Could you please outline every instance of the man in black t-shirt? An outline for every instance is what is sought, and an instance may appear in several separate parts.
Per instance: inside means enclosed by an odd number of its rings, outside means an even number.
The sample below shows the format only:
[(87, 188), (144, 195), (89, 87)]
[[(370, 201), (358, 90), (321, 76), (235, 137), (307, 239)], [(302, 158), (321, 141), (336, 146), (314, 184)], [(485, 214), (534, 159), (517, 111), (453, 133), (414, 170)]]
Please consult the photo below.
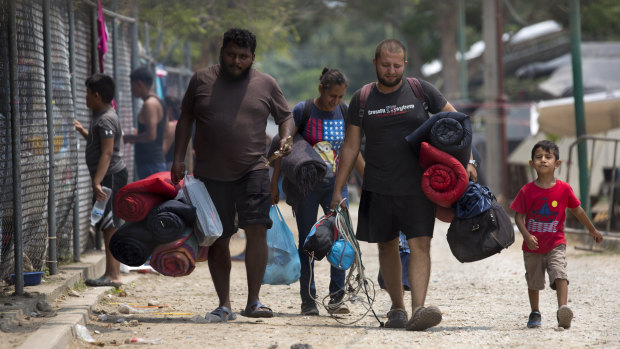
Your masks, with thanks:
[[(424, 307), (430, 274), (430, 244), (433, 233), (435, 217), (435, 206), (423, 193), (420, 183), (423, 172), (405, 137), (418, 128), (429, 117), (421, 102), (416, 98), (411, 87), (403, 77), (406, 60), (406, 48), (397, 40), (389, 39), (383, 41), (376, 47), (374, 62), (378, 81), (372, 87), (365, 104), (364, 113), (360, 116), (360, 90), (354, 94), (349, 105), (345, 140), (342, 149), (331, 207), (336, 208), (342, 199), (341, 193), (359, 151), (363, 132), (366, 138), (365, 151), (366, 164), (359, 210), (357, 236), (358, 240), (378, 243), (380, 270), (392, 302), (392, 307), (384, 327), (399, 328), (420, 331), (435, 326), (441, 322), (442, 314), (436, 306)], [(399, 248), (399, 230), (406, 235), (411, 254), (411, 266), (409, 274), (412, 296), (412, 317), (408, 319), (403, 299)], [(426, 81), (420, 80), (422, 88), (427, 96), (429, 111), (433, 113), (456, 110), (441, 94), (436, 88)], [(474, 165), (468, 165), (468, 172), (473, 179), (476, 175)]]

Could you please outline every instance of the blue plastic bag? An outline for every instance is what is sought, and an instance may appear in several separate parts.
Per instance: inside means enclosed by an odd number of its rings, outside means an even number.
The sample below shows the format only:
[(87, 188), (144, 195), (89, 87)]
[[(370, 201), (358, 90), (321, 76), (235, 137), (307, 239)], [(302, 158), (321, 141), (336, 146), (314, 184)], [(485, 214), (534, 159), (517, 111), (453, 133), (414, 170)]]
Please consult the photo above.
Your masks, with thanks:
[(277, 205), (272, 205), (270, 211), (270, 218), (273, 223), (272, 227), (267, 230), (268, 260), (262, 284), (281, 285), (287, 285), (297, 281), (300, 277), (300, 270), (301, 266), (298, 252), (295, 244), (293, 235), (285, 222)]

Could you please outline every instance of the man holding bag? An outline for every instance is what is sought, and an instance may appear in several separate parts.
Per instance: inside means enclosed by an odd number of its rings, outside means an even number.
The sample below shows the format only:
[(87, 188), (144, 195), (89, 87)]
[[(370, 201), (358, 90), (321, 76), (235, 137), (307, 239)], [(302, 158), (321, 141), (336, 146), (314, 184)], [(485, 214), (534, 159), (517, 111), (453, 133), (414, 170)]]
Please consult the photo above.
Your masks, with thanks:
[[(197, 71), (191, 79), (182, 102), (182, 112), (176, 128), (174, 158), (171, 171), (172, 180), (177, 183), (183, 178), (185, 171), (184, 160), (194, 121), (196, 125), (194, 144), (196, 159), (194, 175), (203, 181), (214, 203), (223, 225), (223, 235), (210, 246), (208, 262), (210, 271), (219, 300), (219, 306), (204, 317), (211, 322), (222, 322), (235, 319), (235, 315), (232, 311), (229, 291), (230, 285), (231, 258), (229, 246), (230, 238), (240, 226), (246, 232), (246, 247), (245, 258), (248, 288), (247, 304), (241, 315), (254, 318), (274, 316), (272, 310), (260, 302), (259, 293), (267, 261), (266, 229), (273, 224), (269, 217), (270, 203), (270, 184), (267, 160), (264, 155), (267, 117), (272, 114), (279, 127), (280, 149), (285, 156), (291, 150), (285, 146), (286, 139), (292, 135), (294, 124), (288, 104), (275, 80), (270, 76), (252, 69), (255, 56), (256, 38), (250, 31), (239, 29), (230, 29), (224, 35), (220, 55), (220, 63)], [(238, 227), (234, 217), (238, 216)]]

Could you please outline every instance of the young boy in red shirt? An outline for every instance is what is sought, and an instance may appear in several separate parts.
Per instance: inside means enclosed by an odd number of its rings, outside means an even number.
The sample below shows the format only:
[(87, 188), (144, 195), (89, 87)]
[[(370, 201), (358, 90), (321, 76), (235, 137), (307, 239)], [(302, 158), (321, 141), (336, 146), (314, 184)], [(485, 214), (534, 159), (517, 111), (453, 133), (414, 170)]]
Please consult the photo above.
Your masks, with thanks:
[(580, 203), (569, 184), (555, 178), (554, 173), (561, 163), (559, 156), (559, 148), (552, 141), (544, 140), (537, 143), (533, 148), (529, 164), (537, 173), (537, 179), (525, 185), (520, 191), (510, 207), (516, 211), (515, 222), (524, 239), (522, 247), (524, 254), (524, 260), (531, 312), (527, 324), (527, 328), (535, 328), (541, 326), (541, 314), (539, 310), (539, 291), (545, 288), (544, 274), (546, 269), (549, 276), (550, 287), (557, 291), (558, 307), (557, 316), (558, 326), (566, 329), (570, 327), (573, 316), (572, 310), (567, 306), (568, 281), (566, 269), (566, 241), (563, 228), (566, 208), (570, 210), (587, 229), (596, 243), (602, 242), (603, 238), (601, 234), (594, 226), (580, 205)]

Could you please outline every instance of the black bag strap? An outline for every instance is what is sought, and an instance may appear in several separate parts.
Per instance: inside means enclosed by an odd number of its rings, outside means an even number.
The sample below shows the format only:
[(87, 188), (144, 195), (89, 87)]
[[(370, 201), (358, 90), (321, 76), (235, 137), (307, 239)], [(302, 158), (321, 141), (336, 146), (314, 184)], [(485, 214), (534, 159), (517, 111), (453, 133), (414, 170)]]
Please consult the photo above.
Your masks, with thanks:
[(344, 102), (340, 102), (339, 107), (340, 107), (343, 118), (344, 119), (346, 120), (347, 113), (348, 111), (348, 107), (346, 103)]
[(302, 118), (300, 124), (298, 128), (298, 133), (302, 134), (303, 130), (304, 130), (309, 119), (311, 114), (312, 108), (314, 103), (312, 98), (305, 100), (304, 108), (302, 114)]
[(369, 83), (364, 85), (361, 90), (360, 95), (359, 109), (360, 127), (362, 127), (362, 122), (365, 114), (366, 104), (369, 95), (371, 90), (375, 83), (373, 82), (374, 83)]

